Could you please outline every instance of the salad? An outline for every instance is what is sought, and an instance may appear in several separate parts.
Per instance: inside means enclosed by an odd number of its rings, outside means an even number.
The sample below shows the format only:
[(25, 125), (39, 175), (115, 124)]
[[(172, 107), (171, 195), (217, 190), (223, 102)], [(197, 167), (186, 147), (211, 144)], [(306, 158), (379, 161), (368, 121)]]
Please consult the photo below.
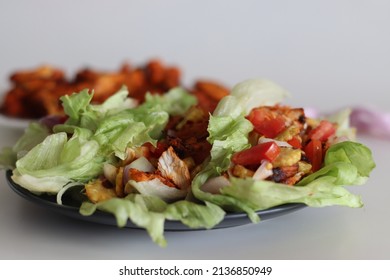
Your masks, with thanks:
[(363, 207), (360, 197), (348, 191), (344, 186), (364, 184), (375, 166), (370, 149), (362, 144), (355, 141), (355, 129), (349, 126), (349, 110), (342, 111), (325, 119), (313, 119), (306, 116), (303, 108), (292, 108), (282, 103), (289, 93), (272, 81), (261, 79), (250, 79), (242, 82), (233, 87), (230, 94), (221, 99), (215, 109), (211, 112), (200, 106), (196, 97), (180, 87), (174, 88), (161, 95), (147, 94), (143, 102), (130, 98), (126, 86), (101, 104), (92, 104), (93, 91), (85, 90), (60, 98), (65, 115), (46, 117), (29, 125), (24, 134), (13, 147), (4, 148), (0, 156), (0, 162), (3, 168), (12, 170), (12, 180), (22, 187), (36, 194), (52, 194), (60, 205), (65, 193), (77, 190), (85, 198), (80, 207), (80, 215), (92, 215), (96, 211), (105, 211), (114, 215), (119, 227), (125, 226), (128, 220), (147, 231), (154, 242), (161, 246), (166, 246), (164, 235), (164, 220), (179, 221), (191, 228), (211, 229), (223, 220), (227, 212), (245, 212), (254, 224), (260, 221), (257, 211), (289, 203), (302, 203), (312, 207), (339, 205), (351, 207)]

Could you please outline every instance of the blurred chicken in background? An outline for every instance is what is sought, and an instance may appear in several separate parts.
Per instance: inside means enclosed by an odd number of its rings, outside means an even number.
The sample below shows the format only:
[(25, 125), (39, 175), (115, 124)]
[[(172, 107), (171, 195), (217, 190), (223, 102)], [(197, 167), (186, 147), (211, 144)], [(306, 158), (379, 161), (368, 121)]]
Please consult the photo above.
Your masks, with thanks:
[[(94, 91), (93, 102), (97, 104), (101, 103), (117, 91), (124, 85), (128, 88), (130, 97), (137, 99), (139, 102), (143, 102), (147, 92), (154, 94), (162, 94), (175, 87), (182, 86), (181, 77), (181, 70), (177, 67), (164, 65), (161, 61), (154, 59), (141, 66), (134, 66), (129, 63), (125, 63), (116, 71), (101, 71), (89, 68), (81, 69), (69, 80), (62, 69), (48, 65), (44, 65), (31, 70), (19, 70), (10, 75), (11, 87), (6, 93), (0, 109), (2, 114), (11, 117), (29, 119), (37, 119), (49, 115), (56, 115), (64, 113), (59, 98), (64, 95), (68, 95), (86, 89)], [(229, 93), (229, 89), (222, 85), (210, 80), (198, 80), (187, 90), (196, 96), (200, 107), (209, 112), (214, 110), (219, 100)]]

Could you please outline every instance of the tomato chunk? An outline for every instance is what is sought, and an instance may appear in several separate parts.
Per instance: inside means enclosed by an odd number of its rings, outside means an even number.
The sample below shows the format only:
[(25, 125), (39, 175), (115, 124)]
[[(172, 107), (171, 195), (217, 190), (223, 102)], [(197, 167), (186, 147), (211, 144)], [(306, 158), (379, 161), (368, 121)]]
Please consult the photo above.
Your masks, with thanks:
[(301, 149), (302, 145), (301, 141), (302, 143), (302, 141), (298, 136), (294, 136), (292, 139), (287, 141), (290, 145), (294, 147), (294, 148)]
[(320, 169), (322, 165), (323, 158), (322, 143), (319, 139), (313, 139), (305, 146), (304, 151), (310, 162), (311, 163), (313, 172), (314, 172)]
[(272, 113), (269, 109), (265, 108), (254, 108), (251, 112), (247, 118), (253, 125), (255, 131), (264, 136), (268, 138), (274, 138), (286, 128), (285, 121), (283, 117)]
[(244, 150), (233, 155), (232, 160), (233, 163), (241, 165), (253, 165), (260, 164), (262, 160), (267, 160), (271, 162), (280, 154), (280, 148), (275, 142), (271, 141), (270, 142), (262, 143), (252, 147), (246, 150)]
[(325, 141), (330, 137), (335, 134), (336, 130), (336, 128), (334, 124), (326, 120), (322, 120), (319, 125), (309, 132), (309, 139), (324, 141)]

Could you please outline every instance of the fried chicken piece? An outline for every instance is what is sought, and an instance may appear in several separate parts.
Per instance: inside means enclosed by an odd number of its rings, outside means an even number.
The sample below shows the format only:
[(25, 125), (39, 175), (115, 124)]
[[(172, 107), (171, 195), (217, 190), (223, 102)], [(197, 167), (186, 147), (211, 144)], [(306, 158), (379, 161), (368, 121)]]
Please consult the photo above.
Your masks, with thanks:
[(297, 181), (299, 181), (304, 174), (302, 173), (304, 172), (298, 172), (299, 170), (299, 165), (297, 164), (293, 164), (295, 165), (289, 166), (279, 167), (273, 168), (273, 175), (271, 176), (271, 180), (278, 183), (282, 183), (290, 185), (294, 185)]
[(203, 108), (208, 112), (213, 112), (215, 109), (219, 101), (224, 97), (229, 94), (229, 89), (222, 85), (212, 81), (198, 80), (195, 84), (192, 92), (197, 98), (199, 102), (199, 106)]
[(68, 95), (85, 89), (89, 89), (94, 92), (93, 102), (98, 104), (103, 102), (109, 97), (118, 91), (125, 84), (129, 91), (129, 96), (143, 102), (147, 92), (154, 94), (162, 94), (175, 87), (180, 86), (181, 73), (177, 67), (167, 66), (163, 64), (158, 60), (151, 60), (146, 65), (139, 67), (133, 67), (127, 63), (122, 65), (120, 69), (116, 71), (97, 71), (90, 68), (85, 68), (77, 72), (74, 78), (66, 79), (64, 72), (62, 70), (49, 66), (42, 66), (35, 69), (18, 71), (9, 76), (12, 86), (5, 94), (4, 100), (0, 110), (2, 114), (13, 117), (37, 119), (50, 114), (59, 114), (64, 113), (59, 98), (64, 95)]
[(130, 168), (128, 172), (129, 172), (129, 179), (137, 182), (150, 181), (156, 179), (160, 180), (164, 185), (175, 188), (177, 186), (171, 180), (163, 176), (157, 172), (155, 173), (149, 173), (145, 172), (132, 168)]

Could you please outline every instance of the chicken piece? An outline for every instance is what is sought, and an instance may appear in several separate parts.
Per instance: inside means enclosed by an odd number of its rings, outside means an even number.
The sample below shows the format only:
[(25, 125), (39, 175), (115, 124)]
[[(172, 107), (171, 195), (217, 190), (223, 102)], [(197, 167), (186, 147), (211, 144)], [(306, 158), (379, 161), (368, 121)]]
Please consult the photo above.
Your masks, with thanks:
[(188, 193), (190, 185), (190, 175), (188, 167), (185, 161), (182, 161), (174, 152), (173, 148), (169, 147), (165, 152), (163, 152), (158, 161), (158, 170), (151, 172), (145, 172), (131, 167), (128, 171), (128, 181), (124, 190), (125, 194), (134, 193), (140, 193), (146, 195), (150, 195), (157, 196), (167, 202), (173, 202), (184, 198)]
[(168, 178), (166, 178), (157, 172), (153, 173), (150, 173), (138, 170), (139, 169), (130, 168), (128, 172), (130, 172), (128, 174), (129, 180), (133, 180), (137, 182), (151, 181), (152, 180), (158, 179), (162, 183), (167, 186), (175, 188), (177, 186), (176, 185), (173, 181)]
[(189, 189), (190, 185), (190, 174), (189, 169), (186, 163), (177, 156), (172, 147), (169, 147), (168, 150), (163, 153), (162, 154), (158, 161), (158, 170), (162, 176), (170, 180), (180, 189)]
[(302, 172), (299, 172), (293, 175), (294, 176), (289, 177), (282, 181), (281, 182), (281, 183), (286, 184), (291, 186), (296, 184), (304, 175)]
[(272, 181), (279, 183), (283, 183), (288, 182), (287, 179), (294, 176), (298, 173), (299, 168), (298, 164), (296, 164), (291, 166), (279, 167), (273, 168), (273, 175), (270, 177)]
[(210, 81), (200, 80), (195, 83), (192, 93), (197, 97), (199, 106), (207, 111), (212, 113), (215, 109), (219, 101), (225, 96), (229, 94), (229, 89), (224, 86)]
[(16, 72), (11, 75), (10, 80), (16, 85), (23, 85), (30, 81), (53, 81), (57, 82), (61, 81), (65, 81), (65, 76), (63, 71), (59, 69), (52, 67), (48, 65), (44, 65), (35, 69), (29, 70), (24, 70)]
[(195, 88), (200, 91), (204, 93), (206, 95), (211, 99), (217, 101), (221, 100), (221, 99), (229, 94), (229, 90), (224, 86), (211, 81), (200, 80), (195, 83)]
[(129, 64), (125, 64), (117, 71), (98, 71), (88, 68), (83, 69), (77, 72), (74, 78), (66, 79), (64, 72), (59, 69), (45, 65), (32, 70), (23, 70), (13, 73), (10, 77), (12, 84), (12, 88), (6, 92), (5, 97), (0, 110), (2, 114), (13, 117), (38, 119), (49, 114), (59, 114), (63, 113), (59, 98), (64, 95), (80, 91), (86, 89), (94, 90), (93, 102), (98, 104), (101, 103), (117, 91), (125, 84), (129, 91), (129, 95), (142, 103), (147, 92), (162, 94), (168, 91), (172, 88), (180, 85), (180, 70), (175, 67), (167, 67), (157, 60), (152, 60), (144, 66), (133, 68)]

